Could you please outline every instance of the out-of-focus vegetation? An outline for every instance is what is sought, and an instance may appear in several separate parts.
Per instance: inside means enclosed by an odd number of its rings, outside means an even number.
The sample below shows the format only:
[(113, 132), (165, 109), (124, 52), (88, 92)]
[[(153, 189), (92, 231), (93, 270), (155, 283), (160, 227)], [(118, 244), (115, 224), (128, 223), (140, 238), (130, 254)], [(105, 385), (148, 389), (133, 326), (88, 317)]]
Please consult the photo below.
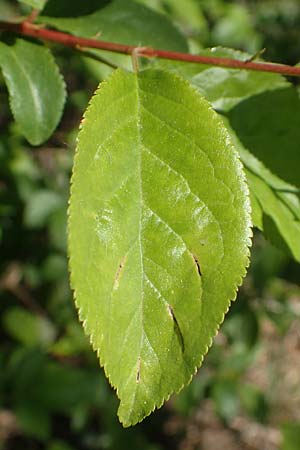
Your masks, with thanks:
[[(66, 246), (66, 217), (69, 182), (77, 131), (83, 110), (99, 81), (94, 63), (85, 64), (78, 55), (57, 47), (55, 53), (66, 80), (69, 96), (62, 123), (49, 141), (41, 147), (30, 148), (16, 126), (9, 111), (5, 85), (0, 78), (0, 243), (1, 344), (0, 361), (0, 450), (57, 450), (136, 449), (155, 450), (177, 448), (182, 450), (222, 448), (226, 450), (245, 449), (295, 450), (300, 448), (300, 267), (266, 242), (259, 233), (255, 235), (251, 268), (237, 300), (231, 309), (201, 369), (189, 387), (141, 425), (124, 430), (116, 419), (117, 402), (101, 370), (78, 321), (68, 281)], [(223, 0), (139, 0), (143, 3), (171, 16), (189, 39), (190, 47), (193, 51), (209, 46), (224, 45), (254, 53), (265, 47), (265, 58), (295, 65), (300, 57), (300, 4), (298, 0), (227, 1)], [(1, 0), (0, 18), (5, 19), (19, 15), (21, 7), (16, 2)], [(97, 2), (85, 2), (88, 13), (97, 6)]]

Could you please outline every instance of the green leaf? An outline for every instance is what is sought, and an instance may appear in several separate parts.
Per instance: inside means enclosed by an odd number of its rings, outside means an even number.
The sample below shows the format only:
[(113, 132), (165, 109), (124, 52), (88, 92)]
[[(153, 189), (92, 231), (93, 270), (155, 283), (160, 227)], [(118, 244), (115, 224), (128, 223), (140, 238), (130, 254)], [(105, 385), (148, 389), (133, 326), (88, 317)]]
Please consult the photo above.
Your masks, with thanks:
[(55, 0), (48, 0), (44, 9), (43, 10), (43, 15), (47, 16), (64, 17), (75, 17), (90, 14), (101, 7), (107, 4), (107, 0), (85, 0), (84, 2), (81, 0), (74, 0), (71, 2), (67, 1)]
[[(200, 92), (209, 100), (214, 108), (220, 111), (228, 111), (236, 105), (247, 98), (265, 91), (288, 87), (289, 83), (280, 75), (271, 73), (232, 69), (200, 64), (187, 64), (182, 62), (172, 61), (155, 61), (156, 65), (162, 65), (170, 70), (174, 70), (189, 81), (198, 88)], [(249, 53), (242, 52), (228, 48), (216, 47), (217, 48), (205, 49), (198, 54), (206, 56), (229, 58), (245, 61), (251, 57)]]
[(13, 114), (23, 133), (27, 140), (33, 145), (39, 145), (51, 136), (57, 125), (61, 117), (66, 94), (64, 83), (57, 66), (52, 55), (48, 49), (42, 45), (22, 39), (18, 38), (0, 42), (0, 64), (9, 91), (11, 107)]
[(204, 30), (207, 31), (207, 26), (205, 17), (199, 4), (197, 0), (185, 0), (184, 9), (178, 0), (166, 0), (162, 1), (152, 0), (138, 0), (138, 2), (146, 5), (161, 12), (166, 12), (173, 17), (181, 24), (183, 28), (186, 28), (187, 32), (192, 32), (193, 36), (198, 34)]
[[(250, 189), (254, 194), (262, 209), (262, 222), (264, 234), (269, 238), (272, 243), (293, 257), (300, 262), (300, 219), (289, 206), (288, 197), (286, 202), (284, 198), (290, 194), (280, 193), (273, 189), (262, 179), (249, 171), (246, 170), (246, 174)], [(298, 201), (298, 215), (300, 211), (300, 206), (299, 199), (295, 196), (295, 201)]]
[(246, 411), (248, 415), (249, 415), (258, 421), (264, 423), (268, 416), (269, 408), (269, 404), (268, 404), (264, 394), (257, 386), (243, 381), (238, 384), (239, 397), (243, 407)]
[(28, 5), (35, 9), (42, 10), (44, 6), (47, 1), (48, 0), (17, 0), (20, 2)]
[[(199, 90), (212, 104), (215, 109), (227, 111), (245, 99), (261, 92), (287, 87), (288, 83), (281, 75), (263, 72), (257, 72), (244, 70), (230, 69), (219, 67), (208, 67), (194, 76), (191, 81)], [(251, 55), (230, 49), (225, 49), (217, 48), (210, 51), (202, 52), (203, 55), (220, 57), (224, 57), (241, 60), (247, 60)]]
[(212, 397), (215, 403), (216, 412), (224, 421), (228, 422), (232, 421), (234, 417), (238, 415), (240, 410), (240, 406), (237, 389), (237, 384), (236, 379), (222, 379), (222, 378), (214, 383), (212, 390)]
[(250, 190), (250, 194), (252, 209), (252, 217), (254, 225), (264, 232), (265, 236), (275, 245), (300, 262), (300, 208), (299, 189), (281, 179), (272, 173), (254, 156), (244, 147), (224, 117), (224, 121), (238, 151), (246, 169), (246, 174)]
[(28, 199), (24, 212), (24, 222), (27, 227), (32, 228), (36, 228), (40, 227), (45, 226), (49, 223), (49, 217), (55, 212), (63, 205), (64, 205), (63, 200), (59, 194), (53, 191), (45, 189), (41, 189), (32, 193)]
[(11, 307), (3, 314), (3, 325), (6, 331), (6, 332), (26, 346), (32, 346), (39, 345), (46, 347), (53, 343), (56, 332), (51, 322), (43, 317), (37, 316), (28, 311), (23, 308), (17, 307)]
[(150, 46), (178, 51), (187, 51), (187, 46), (185, 38), (183, 36), (166, 16), (160, 14), (144, 6), (131, 1), (115, 0), (103, 8), (89, 15), (73, 18), (39, 17), (39, 21), (50, 25), (78, 36), (87, 37), (93, 37), (113, 42), (120, 42), (124, 44), (142, 46)]
[(211, 33), (211, 37), (212, 41), (218, 44), (240, 48), (244, 48), (252, 52), (257, 52), (261, 47), (262, 37), (254, 27), (253, 18), (250, 12), (250, 8), (246, 7), (246, 5), (233, 3), (229, 4), (226, 2), (224, 6), (224, 11), (222, 15), (212, 28)]
[(118, 70), (108, 81), (103, 83), (91, 102), (85, 117), (80, 135), (73, 172), (69, 216), (69, 243), (71, 278), (81, 319), (109, 379), (121, 401), (119, 411), (120, 420), (126, 427), (139, 422), (172, 394), (188, 384), (208, 349), (246, 271), (250, 241), (249, 201), (241, 165), (224, 126), (204, 98), (185, 81), (173, 74), (157, 70), (148, 70), (136, 74)]
[(231, 126), (237, 135), (242, 144), (273, 173), (280, 178), (293, 185), (300, 188), (300, 177), (299, 173), (300, 159), (299, 145), (300, 139), (300, 100), (297, 91), (293, 86), (289, 85), (288, 87), (261, 93), (243, 101), (229, 112), (228, 116)]

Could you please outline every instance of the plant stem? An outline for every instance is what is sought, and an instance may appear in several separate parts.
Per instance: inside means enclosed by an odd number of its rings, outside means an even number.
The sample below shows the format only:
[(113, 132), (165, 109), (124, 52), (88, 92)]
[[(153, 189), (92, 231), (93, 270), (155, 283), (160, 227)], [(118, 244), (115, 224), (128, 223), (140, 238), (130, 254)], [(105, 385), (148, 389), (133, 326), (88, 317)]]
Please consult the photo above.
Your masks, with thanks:
[(19, 23), (15, 23), (0, 21), (0, 30), (12, 32), (24, 36), (32, 37), (47, 41), (55, 42), (68, 47), (77, 47), (91, 48), (118, 53), (131, 55), (137, 51), (139, 56), (148, 57), (155, 57), (165, 59), (197, 63), (207, 65), (218, 66), (237, 69), (242, 69), (256, 71), (277, 73), (288, 76), (300, 77), (300, 67), (286, 65), (266, 62), (242, 61), (229, 58), (206, 56), (156, 49), (148, 47), (141, 47), (85, 38), (78, 37), (71, 34), (48, 29), (43, 26), (33, 24), (27, 21)]

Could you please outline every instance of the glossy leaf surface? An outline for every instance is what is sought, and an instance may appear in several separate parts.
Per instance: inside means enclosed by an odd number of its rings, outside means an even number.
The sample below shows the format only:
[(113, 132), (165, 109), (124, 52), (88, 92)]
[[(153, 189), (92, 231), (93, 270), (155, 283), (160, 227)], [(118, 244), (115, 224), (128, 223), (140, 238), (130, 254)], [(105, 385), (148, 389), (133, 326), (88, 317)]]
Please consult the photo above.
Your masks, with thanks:
[[(298, 143), (299, 139), (299, 99), (296, 91), (281, 75), (248, 71), (168, 61), (163, 61), (163, 65), (180, 74), (190, 81), (211, 103), (213, 107), (228, 115), (234, 129), (227, 123), (246, 169), (247, 178), (249, 183), (253, 222), (273, 244), (282, 249), (298, 261), (300, 257), (300, 224), (299, 220), (300, 212), (299, 189), (300, 184)], [(222, 48), (205, 49), (201, 54), (247, 60), (251, 55), (230, 49)], [(296, 187), (285, 181), (279, 176), (291, 181)], [(282, 159), (283, 151), (286, 157)]]
[(109, 379), (121, 401), (119, 411), (120, 420), (126, 426), (137, 423), (190, 381), (212, 341), (246, 272), (251, 234), (248, 195), (241, 164), (222, 122), (203, 97), (184, 80), (170, 73), (157, 70), (149, 70), (136, 74), (118, 70), (108, 81), (103, 83), (92, 100), (84, 118), (74, 165), (69, 214), (69, 244), (71, 279), (81, 319)]
[(22, 131), (27, 140), (33, 145), (38, 145), (50, 137), (60, 120), (66, 95), (64, 83), (57, 66), (49, 50), (42, 45), (22, 39), (17, 38), (11, 41), (0, 42), (0, 64), (9, 91), (11, 108), (14, 116)]

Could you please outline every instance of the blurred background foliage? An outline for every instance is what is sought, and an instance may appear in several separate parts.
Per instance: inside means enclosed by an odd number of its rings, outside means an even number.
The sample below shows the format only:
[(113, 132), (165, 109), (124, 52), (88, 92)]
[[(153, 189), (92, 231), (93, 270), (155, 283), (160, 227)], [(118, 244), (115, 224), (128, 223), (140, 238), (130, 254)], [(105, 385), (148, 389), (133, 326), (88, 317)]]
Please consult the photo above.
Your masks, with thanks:
[[(245, 282), (200, 370), (190, 385), (144, 422), (132, 429), (123, 429), (116, 419), (117, 401), (102, 372), (78, 321), (69, 286), (66, 250), (66, 216), (70, 175), (77, 132), (82, 113), (105, 70), (95, 70), (95, 63), (87, 64), (76, 53), (56, 47), (55, 54), (66, 81), (69, 95), (62, 122), (54, 134), (43, 146), (32, 148), (23, 138), (9, 111), (6, 87), (0, 77), (0, 122), (1, 128), (0, 151), (0, 296), (1, 347), (0, 358), (0, 450), (62, 450), (133, 449), (160, 450), (173, 448), (183, 450), (224, 448), (222, 449), (299, 450), (300, 446), (300, 270), (299, 265), (270, 245), (259, 233), (255, 233), (251, 267)], [(220, 44), (254, 53), (266, 47), (265, 59), (291, 64), (298, 63), (300, 52), (300, 2), (296, 0), (251, 0), (247, 1), (205, 0), (138, 0), (148, 6), (170, 16), (187, 38), (192, 51)], [(99, 7), (99, 2), (93, 0), (68, 2), (49, 0), (46, 10), (47, 14), (61, 16), (89, 14)], [(28, 13), (28, 8), (10, 0), (0, 0), (0, 16), (2, 20)]]

